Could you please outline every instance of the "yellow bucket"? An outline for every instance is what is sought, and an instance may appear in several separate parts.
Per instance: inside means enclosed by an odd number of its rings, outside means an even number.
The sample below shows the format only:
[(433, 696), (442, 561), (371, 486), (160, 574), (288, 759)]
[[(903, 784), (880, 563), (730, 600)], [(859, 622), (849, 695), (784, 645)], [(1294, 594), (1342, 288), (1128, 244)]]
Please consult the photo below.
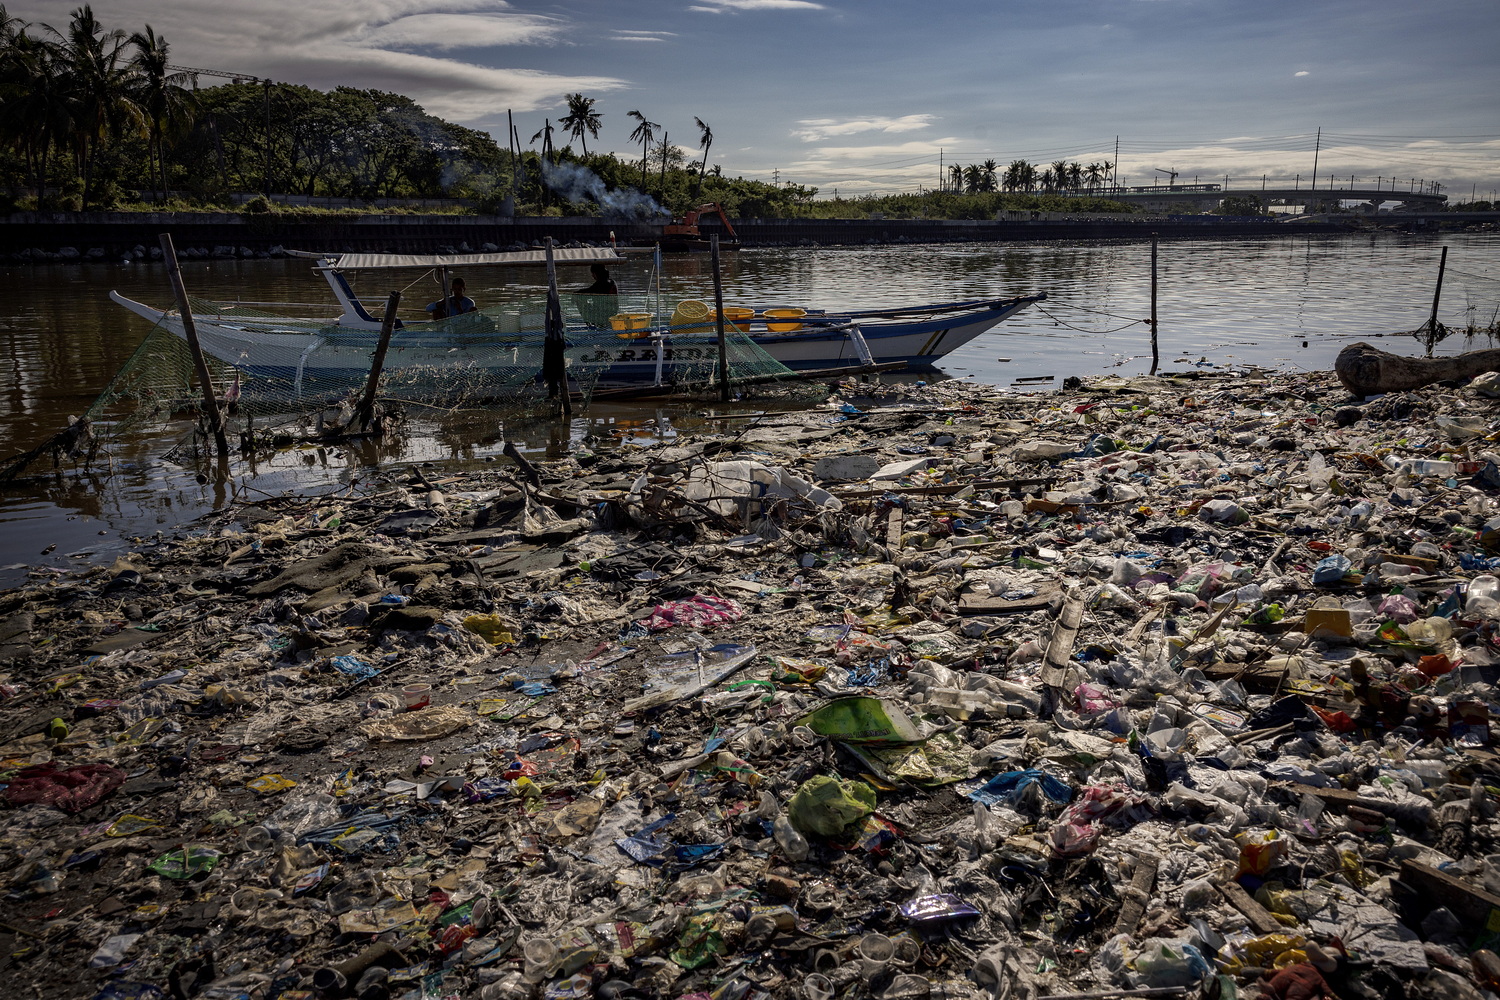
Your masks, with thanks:
[(680, 328), (707, 328), (707, 321), (713, 312), (707, 304), (699, 300), (684, 300), (678, 303), (670, 322), (675, 332), (686, 332)]
[[(754, 310), (749, 308), (726, 306), (723, 311), (726, 329), (732, 329), (736, 332), (747, 332), (750, 323), (754, 316)], [(717, 315), (710, 313), (712, 317), (716, 319)]]
[(776, 332), (792, 332), (802, 329), (803, 325), (801, 321), (806, 315), (806, 310), (801, 308), (789, 307), (785, 308), (766, 308), (763, 314), (767, 322), (768, 331)]
[(617, 331), (632, 330), (644, 330), (648, 328), (652, 314), (644, 313), (620, 313), (610, 316), (610, 322), (611, 328)]

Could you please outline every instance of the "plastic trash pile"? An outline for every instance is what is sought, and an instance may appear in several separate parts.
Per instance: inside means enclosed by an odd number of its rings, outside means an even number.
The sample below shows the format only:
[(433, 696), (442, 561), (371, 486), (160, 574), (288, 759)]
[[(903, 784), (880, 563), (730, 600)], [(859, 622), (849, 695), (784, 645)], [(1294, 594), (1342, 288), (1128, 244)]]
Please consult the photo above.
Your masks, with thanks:
[(1500, 413), (1471, 385), (1350, 401), (1330, 377), (1248, 373), (1095, 381), (1036, 397), (961, 384), (889, 388), (818, 410), (723, 422), (721, 432), (537, 463), (536, 482), (492, 472), (392, 474), (335, 496), (266, 498), (142, 544), (112, 566), (35, 573), (29, 586), (0, 596), (0, 949), (12, 995), (109, 1000), (512, 997), (833, 998), (1201, 996), (1476, 998), (1500, 990), (1500, 780), (1492, 724), (1500, 656)]

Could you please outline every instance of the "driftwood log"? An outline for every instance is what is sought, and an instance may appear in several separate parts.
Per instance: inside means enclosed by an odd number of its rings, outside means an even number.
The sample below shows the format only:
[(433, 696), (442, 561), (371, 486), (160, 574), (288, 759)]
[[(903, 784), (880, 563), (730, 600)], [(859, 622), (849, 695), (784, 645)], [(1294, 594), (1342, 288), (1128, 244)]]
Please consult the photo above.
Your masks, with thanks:
[(1342, 349), (1335, 360), (1334, 370), (1341, 383), (1355, 396), (1366, 396), (1388, 392), (1417, 389), (1440, 381), (1471, 378), (1486, 372), (1500, 371), (1500, 349), (1481, 350), (1444, 358), (1421, 358), (1401, 356), (1380, 350), (1364, 342), (1355, 342)]

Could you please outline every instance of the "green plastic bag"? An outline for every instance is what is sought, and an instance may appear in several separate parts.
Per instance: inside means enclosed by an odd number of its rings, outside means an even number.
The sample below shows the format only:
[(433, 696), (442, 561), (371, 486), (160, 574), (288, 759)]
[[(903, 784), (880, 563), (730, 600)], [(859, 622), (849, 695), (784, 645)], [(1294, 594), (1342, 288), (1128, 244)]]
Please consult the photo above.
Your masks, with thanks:
[(797, 721), (820, 735), (851, 743), (914, 743), (922, 741), (921, 735), (909, 718), (894, 704), (874, 697), (849, 697), (834, 700), (808, 713)]
[(829, 776), (816, 776), (803, 783), (792, 796), (787, 808), (788, 818), (800, 832), (832, 837), (840, 836), (848, 826), (859, 821), (874, 811), (876, 804), (876, 793), (870, 786), (860, 781), (844, 780)]
[(167, 852), (147, 866), (162, 876), (176, 880), (184, 880), (192, 878), (200, 873), (206, 874), (212, 871), (222, 857), (222, 853), (216, 849), (205, 845), (187, 845)]

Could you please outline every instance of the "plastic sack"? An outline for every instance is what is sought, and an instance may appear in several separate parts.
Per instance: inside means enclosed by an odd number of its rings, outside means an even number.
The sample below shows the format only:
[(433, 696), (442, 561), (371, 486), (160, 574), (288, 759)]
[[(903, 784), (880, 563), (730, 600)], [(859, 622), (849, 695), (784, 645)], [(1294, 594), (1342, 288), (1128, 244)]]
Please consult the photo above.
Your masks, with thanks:
[(829, 776), (816, 776), (801, 784), (788, 803), (787, 816), (798, 830), (830, 837), (842, 834), (846, 828), (873, 812), (876, 805), (876, 794), (870, 786), (860, 781), (842, 780)]
[(1240, 847), (1239, 870), (1236, 877), (1246, 874), (1262, 877), (1286, 855), (1288, 846), (1286, 841), (1282, 840), (1278, 831), (1272, 830), (1242, 832), (1235, 838)]
[(60, 768), (53, 761), (23, 768), (12, 777), (3, 792), (4, 801), (12, 806), (38, 803), (51, 806), (66, 813), (77, 813), (99, 802), (123, 785), (127, 777), (123, 771), (103, 764), (88, 764)]
[(892, 703), (870, 697), (837, 698), (796, 720), (796, 724), (805, 725), (820, 735), (855, 743), (913, 743), (922, 741), (921, 735), (909, 718)]

